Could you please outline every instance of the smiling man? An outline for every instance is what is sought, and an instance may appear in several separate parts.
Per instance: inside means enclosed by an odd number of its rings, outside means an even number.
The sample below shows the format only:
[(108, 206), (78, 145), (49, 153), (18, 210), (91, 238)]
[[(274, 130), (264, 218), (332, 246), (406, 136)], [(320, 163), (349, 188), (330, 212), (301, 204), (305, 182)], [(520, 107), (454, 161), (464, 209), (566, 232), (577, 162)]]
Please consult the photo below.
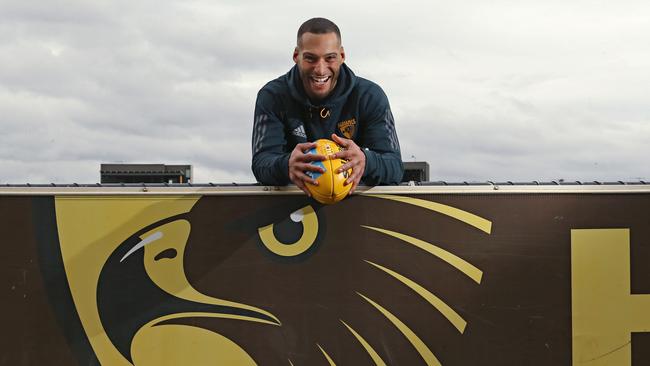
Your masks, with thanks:
[(310, 162), (317, 160), (325, 160), (324, 156), (304, 153), (315, 146), (314, 141), (323, 138), (332, 139), (346, 149), (332, 157), (349, 161), (339, 170), (352, 168), (353, 172), (345, 184), (352, 184), (351, 193), (361, 181), (365, 185), (396, 184), (401, 181), (403, 170), (399, 144), (392, 115), (387, 97), (378, 85), (370, 81), (356, 76), (345, 63), (345, 51), (342, 45), (339, 28), (332, 22), (323, 18), (313, 18), (302, 24), (298, 31), (297, 44), (293, 53), (294, 67), (286, 74), (268, 83), (259, 91), (256, 102), (252, 141), (253, 158), (252, 169), (258, 181), (267, 185), (284, 185), (293, 183), (309, 195), (305, 183), (318, 184), (304, 172), (322, 170)]

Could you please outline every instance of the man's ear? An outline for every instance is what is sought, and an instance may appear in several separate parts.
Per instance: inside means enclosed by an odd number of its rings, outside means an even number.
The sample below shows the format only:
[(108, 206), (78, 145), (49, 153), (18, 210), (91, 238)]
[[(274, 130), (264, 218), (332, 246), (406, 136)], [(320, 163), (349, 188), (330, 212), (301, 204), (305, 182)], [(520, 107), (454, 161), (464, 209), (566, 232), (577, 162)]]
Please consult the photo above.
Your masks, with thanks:
[(298, 47), (295, 47), (293, 54), (293, 59), (295, 63), (298, 63), (298, 58), (299, 52)]
[(341, 56), (343, 63), (345, 60), (345, 51), (343, 46), (341, 46), (340, 51)]

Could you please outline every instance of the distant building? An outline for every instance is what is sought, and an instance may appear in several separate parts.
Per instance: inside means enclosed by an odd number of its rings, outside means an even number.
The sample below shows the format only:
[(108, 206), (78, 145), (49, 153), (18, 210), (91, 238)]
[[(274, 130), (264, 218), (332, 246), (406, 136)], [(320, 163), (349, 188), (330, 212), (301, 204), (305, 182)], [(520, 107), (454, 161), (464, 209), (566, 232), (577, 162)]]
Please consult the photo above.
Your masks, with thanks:
[(100, 171), (101, 179), (101, 183), (188, 183), (192, 181), (192, 165), (144, 164), (101, 164)]
[(425, 182), (429, 181), (429, 164), (426, 162), (404, 162), (404, 174), (401, 182), (411, 182), (409, 181), (418, 182)]

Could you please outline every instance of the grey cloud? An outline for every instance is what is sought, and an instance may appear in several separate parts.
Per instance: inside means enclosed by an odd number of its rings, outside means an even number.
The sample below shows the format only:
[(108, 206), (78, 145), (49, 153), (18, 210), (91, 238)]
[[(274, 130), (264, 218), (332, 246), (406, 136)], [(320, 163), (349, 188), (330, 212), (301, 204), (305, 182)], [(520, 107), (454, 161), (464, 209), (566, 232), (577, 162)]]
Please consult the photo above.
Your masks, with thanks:
[(646, 163), (649, 114), (647, 93), (650, 34), (643, 16), (650, 8), (645, 2), (595, 6), (590, 2), (493, 2), (469, 1), (459, 4), (416, 1), (408, 5), (333, 1), (332, 8), (346, 6), (346, 13), (329, 11), (313, 14), (314, 3), (280, 4), (274, 2), (196, 1), (99, 1), (87, 2), (59, 0), (41, 4), (0, 0), (0, 127), (0, 182), (96, 182), (101, 161), (192, 163), (199, 181), (250, 182), (250, 128), (256, 91), (266, 82), (291, 68), (291, 53), (298, 24), (312, 16), (328, 16), (341, 26), (349, 64), (358, 74), (381, 84), (391, 100), (405, 161), (412, 155), (431, 164), (432, 179), (457, 180), (625, 179), (649, 176)]

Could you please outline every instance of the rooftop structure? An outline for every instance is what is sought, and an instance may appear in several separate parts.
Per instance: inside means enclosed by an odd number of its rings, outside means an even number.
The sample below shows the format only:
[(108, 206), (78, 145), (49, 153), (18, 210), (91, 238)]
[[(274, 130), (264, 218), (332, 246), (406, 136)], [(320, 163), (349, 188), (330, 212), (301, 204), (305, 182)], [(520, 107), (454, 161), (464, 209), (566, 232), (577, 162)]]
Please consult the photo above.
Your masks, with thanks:
[(147, 164), (101, 164), (100, 171), (101, 183), (190, 183), (192, 180), (192, 165), (186, 165)]

